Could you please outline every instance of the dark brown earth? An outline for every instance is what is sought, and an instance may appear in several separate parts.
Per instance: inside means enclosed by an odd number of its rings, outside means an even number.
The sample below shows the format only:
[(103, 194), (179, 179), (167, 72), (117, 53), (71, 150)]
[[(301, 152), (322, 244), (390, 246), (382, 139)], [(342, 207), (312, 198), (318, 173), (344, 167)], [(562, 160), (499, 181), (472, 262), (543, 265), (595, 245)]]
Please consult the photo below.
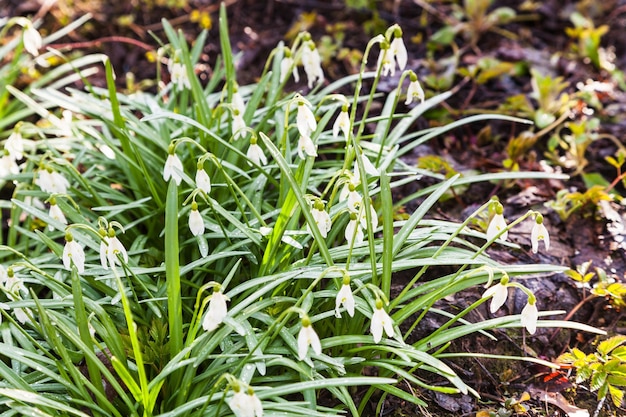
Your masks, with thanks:
[[(616, 172), (603, 158), (615, 154), (618, 144), (626, 145), (626, 95), (606, 70), (599, 70), (584, 59), (570, 53), (573, 41), (566, 33), (571, 13), (576, 10), (592, 19), (596, 27), (607, 24), (608, 30), (601, 43), (612, 55), (615, 67), (626, 71), (626, 0), (584, 1), (560, 0), (524, 1), (495, 0), (489, 11), (504, 5), (518, 10), (518, 19), (493, 31), (476, 30), (456, 37), (460, 67), (466, 67), (488, 56), (504, 62), (523, 63), (525, 68), (519, 74), (496, 77), (481, 85), (457, 73), (451, 84), (463, 86), (441, 109), (418, 123), (421, 128), (482, 111), (496, 111), (510, 96), (532, 94), (528, 68), (540, 70), (569, 83), (566, 92), (575, 93), (577, 84), (593, 80), (607, 83), (608, 91), (596, 94), (599, 105), (594, 109), (601, 122), (598, 134), (611, 135), (618, 140), (598, 139), (587, 148), (585, 173), (598, 173), (611, 183)], [(417, 0), (351, 1), (355, 3), (375, 4), (375, 8), (347, 8), (342, 1), (285, 0), (281, 1), (227, 0), (231, 40), (238, 64), (238, 83), (249, 84), (260, 74), (271, 49), (300, 30), (309, 30), (313, 39), (324, 45), (326, 77), (330, 80), (358, 71), (358, 55), (371, 37), (397, 22), (402, 28), (409, 47), (410, 65), (422, 78), (446, 71), (453, 46), (428, 47), (428, 40), (453, 17), (453, 1)], [(495, 194), (504, 204), (506, 217), (512, 219), (533, 208), (544, 213), (552, 241), (551, 251), (533, 254), (528, 250), (529, 226), (515, 228), (510, 238), (527, 249), (513, 251), (497, 248), (490, 255), (505, 263), (552, 263), (574, 268), (586, 262), (605, 271), (608, 279), (626, 283), (626, 209), (615, 201), (587, 204), (565, 220), (544, 204), (555, 199), (560, 190), (586, 192), (584, 178), (572, 168), (556, 168), (573, 175), (566, 181), (526, 180), (509, 183), (483, 183), (459, 191), (455, 199), (442, 203), (436, 216), (457, 221)], [(146, 53), (158, 46), (152, 35), (164, 39), (160, 20), (166, 17), (192, 41), (201, 27), (191, 19), (193, 9), (206, 12), (214, 21), (200, 63), (210, 68), (219, 52), (216, 2), (196, 0), (183, 1), (111, 2), (92, 0), (61, 1), (44, 11), (37, 1), (1, 0), (0, 16), (38, 14), (44, 18), (43, 31), (52, 31), (83, 13), (92, 13), (92, 21), (62, 42), (69, 47), (87, 52), (100, 51), (110, 56), (118, 74), (120, 89), (136, 88), (130, 82), (155, 77), (155, 64), (146, 59)], [(386, 401), (383, 416), (465, 416), (489, 409), (496, 410), (507, 398), (519, 398), (525, 390), (535, 397), (526, 402), (529, 416), (566, 416), (559, 404), (573, 404), (594, 411), (598, 403), (584, 387), (558, 386), (544, 380), (547, 370), (519, 363), (473, 359), (454, 363), (455, 370), (481, 393), (481, 402), (469, 397), (453, 397), (416, 390), (416, 394), (429, 403), (428, 410), (393, 400)], [(438, 154), (457, 172), (499, 172), (504, 170), (502, 162), (507, 156), (507, 143), (522, 132), (521, 126), (475, 124), (436, 139), (417, 149), (409, 158)], [(573, 313), (567, 318), (605, 329), (610, 334), (624, 334), (626, 323), (618, 306), (603, 297), (588, 297), (590, 293), (562, 274), (524, 282), (537, 293), (539, 308), (559, 309)], [(592, 353), (593, 337), (568, 331), (540, 330), (533, 338), (519, 332), (496, 334), (501, 342), (497, 344), (479, 337), (459, 341), (455, 351), (521, 355), (533, 353), (550, 361), (573, 346)], [(547, 150), (549, 134), (539, 138), (518, 160), (520, 170), (537, 171), (546, 169), (541, 162)], [(443, 302), (459, 308), (476, 299), (482, 289), (473, 293)], [(511, 298), (503, 312), (520, 312), (526, 299)], [(440, 324), (428, 316), (417, 331), (426, 333)], [(626, 415), (626, 410), (605, 405), (600, 415)], [(488, 310), (477, 310), (472, 320), (490, 316)], [(625, 196), (624, 184), (618, 182), (612, 192)], [(393, 89), (398, 81), (391, 80), (380, 89)], [(404, 210), (411, 211), (420, 201), (408, 202)], [(553, 398), (546, 402), (541, 393), (549, 393)], [(416, 190), (404, 190), (405, 196)]]

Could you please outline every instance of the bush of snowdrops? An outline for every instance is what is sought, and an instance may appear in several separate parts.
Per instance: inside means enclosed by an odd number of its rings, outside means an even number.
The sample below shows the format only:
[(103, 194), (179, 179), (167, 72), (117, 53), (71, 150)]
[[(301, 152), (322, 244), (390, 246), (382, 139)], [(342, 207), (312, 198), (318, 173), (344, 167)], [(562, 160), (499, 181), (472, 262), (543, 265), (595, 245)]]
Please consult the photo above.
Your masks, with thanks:
[[(313, 40), (304, 32), (289, 46), (277, 45), (255, 85), (238, 86), (223, 7), (220, 16), (222, 56), (203, 85), (193, 70), (206, 39), (205, 32), (191, 46), (165, 21), (166, 43), (157, 52), (158, 73), (167, 68), (172, 81), (158, 80), (158, 93), (122, 94), (115, 89), (115, 72), (104, 55), (83, 57), (86, 67), (49, 48), (28, 21), (11, 47), (21, 61), (6, 61), (0, 74), (42, 61), (46, 55), (66, 59), (74, 74), (57, 73), (47, 82), (21, 90), (3, 86), (16, 109), (13, 120), (27, 120), (2, 133), (4, 152), (0, 163), (3, 189), (12, 191), (11, 201), (1, 201), (4, 217), (0, 263), (0, 415), (111, 416), (307, 416), (362, 415), (367, 404), (382, 404), (388, 394), (422, 406), (424, 401), (402, 388), (408, 385), (449, 393), (477, 393), (446, 364), (457, 355), (447, 350), (450, 342), (465, 335), (500, 328), (574, 327), (594, 332), (584, 325), (543, 319), (558, 312), (538, 312), (534, 295), (521, 284), (524, 277), (564, 270), (553, 265), (500, 265), (484, 253), (495, 240), (507, 245), (506, 231), (520, 221), (534, 221), (532, 245), (550, 243), (540, 215), (532, 211), (507, 225), (500, 202), (488, 201), (463, 223), (428, 220), (428, 211), (452, 187), (477, 181), (548, 176), (540, 173), (508, 173), (447, 178), (410, 166), (400, 157), (430, 139), (460, 125), (480, 120), (525, 121), (496, 115), (472, 116), (442, 127), (420, 131), (410, 129), (417, 117), (454, 94), (448, 91), (426, 99), (414, 72), (406, 69), (407, 56), (398, 25), (368, 42), (360, 72), (328, 84)], [(481, 303), (490, 302), (493, 313), (505, 302), (509, 287), (528, 293), (528, 304), (522, 313), (471, 323), (463, 318)], [(392, 191), (426, 176), (438, 182), (409, 197), (424, 201), (406, 220), (396, 220)], [(475, 286), (485, 286), (484, 295), (459, 313), (430, 308), (440, 299)], [(446, 324), (417, 341), (405, 342), (426, 313), (441, 315)], [(399, 71), (399, 87), (386, 97), (375, 94), (378, 81)], [(485, 232), (467, 227), (473, 217), (490, 211), (493, 219)], [(95, 70), (104, 70), (109, 88), (91, 87), (87, 76)], [(402, 270), (413, 277), (407, 285), (391, 293), (393, 276)], [(421, 280), (429, 267), (452, 266), (455, 273)], [(78, 76), (87, 82), (84, 90), (67, 88)], [(380, 114), (369, 114), (374, 99), (385, 102)], [(307, 94), (284, 90), (289, 79)], [(395, 109), (401, 99), (411, 108), (403, 114)], [(361, 92), (364, 79), (372, 90)], [(337, 94), (352, 88), (352, 95)]]

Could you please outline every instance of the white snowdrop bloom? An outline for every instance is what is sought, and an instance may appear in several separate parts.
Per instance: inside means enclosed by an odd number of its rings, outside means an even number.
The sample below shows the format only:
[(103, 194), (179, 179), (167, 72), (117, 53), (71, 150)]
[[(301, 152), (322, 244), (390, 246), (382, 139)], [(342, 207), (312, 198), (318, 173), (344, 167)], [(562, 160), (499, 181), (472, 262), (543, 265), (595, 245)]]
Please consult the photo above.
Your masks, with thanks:
[[(378, 225), (378, 216), (376, 211), (371, 201), (369, 205), (370, 211), (370, 219), (371, 221), (370, 226), (373, 231), (377, 229)], [(366, 230), (368, 226), (365, 206), (366, 205), (362, 204), (359, 209), (359, 220), (362, 228)]]
[(4, 287), (7, 292), (15, 294), (23, 293), (27, 293), (28, 291), (23, 282), (14, 272), (12, 267), (9, 267), (6, 271), (6, 277), (3, 282)]
[(64, 247), (62, 259), (65, 268), (71, 271), (71, 267), (72, 263), (76, 266), (78, 272), (82, 274), (84, 271), (85, 255), (83, 247), (77, 242), (73, 239), (72, 234), (66, 233), (66, 243)]
[(391, 318), (383, 308), (381, 300), (377, 300), (375, 310), (372, 315), (370, 328), (370, 332), (372, 333), (375, 343), (379, 343), (382, 339), (383, 331), (384, 330), (388, 337), (393, 337), (394, 334), (393, 323)]
[(202, 166), (203, 164), (202, 162), (198, 162), (198, 165), (196, 173), (195, 178), (196, 187), (202, 190), (207, 194), (210, 194), (211, 190), (211, 181), (209, 176)]
[(320, 355), (322, 351), (321, 344), (320, 340), (317, 334), (311, 325), (310, 318), (306, 316), (301, 319), (302, 326), (298, 334), (297, 340), (298, 352), (299, 359), (303, 360), (307, 355), (309, 345), (317, 355)]
[(282, 60), (280, 66), (280, 79), (281, 83), (285, 81), (289, 75), (289, 71), (291, 70), (293, 77), (295, 82), (299, 82), (299, 74), (290, 51), (286, 49), (285, 55)]
[(543, 223), (543, 216), (539, 214), (536, 219), (535, 223), (531, 231), (531, 244), (533, 253), (538, 253), (539, 240), (543, 240), (545, 247), (546, 251), (548, 251), (550, 246), (550, 240), (548, 231)]
[(103, 236), (100, 246), (100, 255), (101, 265), (106, 269), (115, 267), (116, 264), (121, 266), (120, 260), (117, 258), (119, 253), (122, 257), (124, 263), (128, 263), (128, 255), (126, 250), (123, 245), (116, 236), (114, 230), (110, 228), (107, 236)]
[(381, 76), (386, 76), (391, 75), (392, 77), (395, 73), (395, 64), (393, 61), (394, 58), (388, 43), (385, 41), (380, 43), (380, 51), (377, 63), (377, 68), (382, 68), (381, 72)]
[(530, 334), (534, 334), (536, 332), (538, 316), (538, 310), (535, 303), (532, 303), (529, 301), (522, 310), (521, 315), (521, 323), (527, 330)]
[(205, 228), (204, 222), (202, 216), (199, 212), (197, 203), (194, 200), (192, 203), (188, 221), (188, 225), (191, 232), (194, 236), (198, 236), (204, 234)]
[(414, 101), (418, 101), (423, 102), (425, 98), (425, 94), (417, 78), (417, 76), (412, 70), (410, 73), (410, 83), (407, 92), (407, 98), (404, 105), (409, 105)]
[(317, 156), (316, 146), (315, 145), (310, 137), (301, 135), (298, 141), (297, 148), (297, 152), (300, 159), (304, 160), (308, 156), (313, 156), (313, 157)]
[(208, 310), (202, 322), (203, 329), (208, 332), (215, 330), (223, 321), (227, 314), (227, 304), (228, 298), (220, 291), (220, 287), (216, 286), (209, 302)]
[(0, 159), (0, 180), (6, 178), (10, 176), (19, 174), (20, 171), (15, 159), (9, 154), (4, 154)]
[(60, 194), (66, 194), (69, 187), (69, 182), (60, 173), (46, 169), (40, 169), (35, 180), (35, 184), (39, 186), (42, 191), (53, 194), (53, 193)]
[(347, 207), (350, 212), (358, 213), (362, 204), (362, 198), (361, 194), (351, 187), (349, 187), (349, 191), (347, 195)]
[(25, 308), (15, 307), (14, 309), (13, 307), (13, 312), (17, 321), (22, 325), (26, 323), (26, 322), (30, 322), (30, 318), (29, 314), (30, 310)]
[(28, 22), (28, 23), (24, 25), (23, 40), (23, 45), (25, 50), (30, 54), (35, 57), (39, 55), (39, 49), (41, 49), (43, 45), (43, 41), (41, 36), (37, 29), (33, 26), (32, 22)]
[(20, 132), (16, 130), (14, 130), (5, 142), (4, 148), (15, 161), (18, 161), (23, 158), (24, 146), (24, 141)]
[(171, 82), (176, 86), (178, 90), (182, 90), (184, 88), (191, 89), (191, 84), (185, 67), (183, 63), (179, 62), (175, 62), (174, 60), (169, 60), (168, 66), (168, 70), (170, 73)]
[(182, 181), (182, 173), (184, 169), (181, 161), (179, 157), (174, 153), (169, 153), (165, 163), (163, 173), (163, 179), (168, 182), (170, 178), (174, 180), (178, 186)]
[(318, 51), (313, 41), (304, 42), (302, 53), (302, 63), (308, 79), (308, 87), (312, 88), (315, 83), (321, 83), (324, 79), (324, 75), (321, 63), (321, 59)]
[(314, 114), (305, 100), (301, 99), (298, 103), (297, 113), (296, 118), (296, 124), (299, 132), (301, 136), (310, 136), (316, 130), (317, 126), (317, 122)]
[(228, 404), (236, 417), (263, 417), (263, 408), (260, 400), (252, 390), (248, 392), (238, 391), (233, 396), (228, 402)]
[(489, 288), (483, 293), (482, 298), (487, 298), (492, 297), (490, 305), (490, 312), (493, 314), (505, 303), (508, 296), (508, 289), (506, 285), (501, 282)]
[[(317, 200), (313, 205), (311, 212), (315, 222), (317, 225), (322, 237), (326, 238), (328, 233), (331, 229), (332, 225), (332, 221), (328, 212), (324, 208), (324, 204), (321, 200)], [(308, 233), (312, 235), (310, 227), (307, 222), (307, 227)]]
[[(396, 34), (396, 35), (390, 45), (389, 49), (392, 56), (391, 60), (395, 59), (401, 72), (403, 71), (407, 65), (408, 57), (407, 51), (401, 36), (401, 34)], [(392, 63), (392, 67), (396, 65)], [(392, 73), (393, 76), (393, 70)]]
[[(65, 225), (67, 225), (67, 220), (64, 214), (60, 208), (53, 199), (51, 200), (49, 211), (49, 216), (53, 219)], [(47, 228), (51, 231), (54, 230), (54, 226), (50, 224)]]
[(247, 135), (247, 127), (243, 118), (243, 114), (237, 109), (233, 110), (232, 121), (231, 125), (233, 138), (235, 141), (241, 138), (245, 138)]
[(349, 141), (350, 135), (350, 118), (349, 114), (347, 110), (347, 105), (344, 105), (341, 111), (335, 121), (333, 125), (333, 138), (337, 139), (340, 131), (342, 132), (346, 141)]
[(354, 238), (354, 244), (361, 244), (364, 240), (364, 234), (359, 220), (357, 214), (353, 213), (350, 213), (350, 219), (346, 227), (345, 231), (344, 236), (347, 242), (352, 243)]
[[(364, 169), (367, 175), (373, 176), (375, 177), (380, 175), (378, 170), (365, 154), (362, 152), (360, 152), (361, 161), (362, 161)], [(355, 167), (355, 171), (357, 171), (359, 167)]]
[(503, 240), (503, 241), (507, 240), (508, 235), (507, 226), (505, 219), (503, 215), (503, 207), (500, 202), (495, 202), (495, 213), (489, 224), (487, 229), (486, 236), (487, 240), (491, 240), (503, 230), (506, 230), (500, 235), (499, 239)]
[(353, 317), (355, 312), (355, 302), (352, 291), (350, 286), (350, 282), (349, 278), (345, 279), (344, 280), (341, 288), (338, 292), (336, 298), (335, 316), (340, 319), (341, 315), (339, 309), (343, 305), (350, 317)]
[(245, 105), (242, 97), (238, 90), (238, 85), (233, 93), (231, 104), (233, 109), (238, 111), (242, 116), (245, 112)]
[(251, 139), (250, 145), (246, 154), (247, 158), (256, 165), (265, 166), (268, 162), (266, 157), (261, 147), (257, 144), (256, 140), (252, 141)]

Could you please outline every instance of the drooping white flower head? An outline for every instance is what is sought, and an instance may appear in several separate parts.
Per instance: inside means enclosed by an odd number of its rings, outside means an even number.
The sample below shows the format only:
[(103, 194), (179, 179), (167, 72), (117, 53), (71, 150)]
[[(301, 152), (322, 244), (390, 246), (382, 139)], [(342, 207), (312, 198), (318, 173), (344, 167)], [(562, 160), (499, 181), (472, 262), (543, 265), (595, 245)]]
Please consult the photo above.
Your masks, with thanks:
[(302, 63), (308, 79), (308, 87), (312, 89), (315, 83), (321, 83), (324, 79), (324, 74), (322, 69), (320, 56), (314, 42), (309, 40), (305, 42), (302, 47)]
[(119, 241), (113, 228), (110, 226), (107, 232), (102, 227), (99, 232), (102, 239), (100, 245), (100, 259), (102, 267), (106, 269), (110, 267), (113, 268), (117, 265), (121, 265), (118, 255), (119, 253), (125, 263), (128, 263), (128, 255), (126, 250), (122, 243)]
[(297, 341), (298, 351), (298, 355), (300, 360), (304, 360), (306, 358), (309, 345), (312, 348), (315, 354), (320, 355), (322, 351), (321, 344), (320, 340), (317, 334), (311, 325), (311, 322), (308, 316), (305, 315), (301, 320), (302, 326), (298, 334)]
[(243, 390), (236, 391), (233, 396), (228, 402), (228, 404), (236, 417), (263, 417), (263, 410), (262, 403), (250, 387), (245, 393)]
[[(324, 204), (320, 199), (315, 201), (311, 210), (311, 213), (315, 221), (322, 236), (326, 238), (328, 233), (331, 229), (332, 225), (332, 221), (329, 214), (325, 209)], [(307, 227), (308, 233), (312, 235), (310, 227), (307, 222)]]
[(53, 194), (66, 194), (69, 187), (69, 183), (65, 177), (56, 171), (54, 171), (47, 169), (39, 169), (37, 177), (35, 180), (35, 184), (39, 186), (42, 191)]
[(299, 132), (301, 136), (310, 137), (317, 127), (317, 122), (314, 114), (310, 108), (310, 104), (305, 99), (301, 98), (298, 101), (298, 105), (296, 119), (296, 124)]
[(197, 165), (197, 169), (196, 173), (195, 178), (196, 187), (200, 189), (206, 193), (206, 194), (210, 194), (211, 190), (211, 181), (209, 176), (203, 167), (203, 160), (199, 160)]
[(175, 144), (170, 144), (168, 151), (168, 156), (165, 163), (163, 173), (163, 179), (166, 181), (173, 179), (178, 186), (182, 181), (182, 174), (184, 170), (182, 162), (175, 152)]
[(297, 146), (297, 152), (300, 159), (305, 160), (308, 156), (317, 157), (317, 152), (316, 147), (312, 139), (308, 136), (300, 136)]
[(4, 144), (4, 148), (15, 161), (18, 161), (22, 159), (24, 150), (24, 141), (21, 134), (18, 130), (14, 130), (5, 142)]
[(527, 331), (531, 334), (533, 334), (536, 332), (538, 316), (538, 310), (533, 299), (532, 304), (530, 298), (527, 304), (526, 304), (521, 313), (521, 322), (522, 326), (526, 327)]
[(353, 212), (350, 212), (350, 219), (346, 227), (344, 234), (345, 239), (350, 245), (354, 240), (354, 244), (361, 244), (364, 240), (364, 233), (361, 226), (361, 223), (357, 214)]
[(250, 145), (246, 154), (249, 161), (257, 165), (264, 166), (268, 163), (267, 159), (261, 147), (257, 144), (257, 139), (253, 137), (250, 141)]
[(171, 82), (176, 86), (179, 91), (185, 89), (183, 88), (191, 89), (191, 84), (185, 67), (183, 63), (179, 62), (174, 59), (170, 59), (168, 62), (168, 70), (170, 74)]
[(19, 174), (20, 170), (14, 158), (7, 153), (0, 157), (0, 181), (10, 176)]
[(233, 138), (235, 141), (241, 138), (245, 138), (247, 135), (247, 127), (245, 122), (243, 118), (243, 113), (236, 109), (233, 109), (232, 114), (232, 123), (231, 125)]
[(17, 307), (13, 308), (13, 312), (17, 321), (22, 325), (31, 320), (29, 313), (30, 313), (30, 309), (26, 308)]
[(290, 50), (287, 48), (285, 48), (284, 56), (280, 64), (280, 79), (281, 83), (285, 81), (289, 75), (290, 70), (291, 71), (295, 82), (299, 82), (299, 74)]
[(487, 240), (491, 240), (503, 230), (505, 231), (499, 236), (499, 239), (505, 241), (508, 236), (507, 225), (503, 215), (503, 205), (496, 201), (495, 213), (489, 224), (487, 229), (486, 236)]
[(539, 240), (543, 240), (545, 247), (546, 251), (548, 251), (550, 246), (550, 240), (548, 231), (543, 223), (543, 217), (541, 214), (537, 214), (533, 227), (531, 231), (531, 244), (533, 253), (538, 253)]
[[(56, 203), (56, 199), (54, 197), (50, 199), (49, 215), (50, 217), (55, 220), (65, 225), (67, 225), (67, 220), (64, 214), (60, 208)], [(48, 228), (50, 231), (54, 230), (54, 225), (50, 224), (49, 223)]]
[(351, 288), (350, 283), (350, 276), (345, 276), (342, 282), (342, 286), (338, 292), (336, 296), (336, 300), (335, 315), (338, 319), (342, 316), (339, 310), (342, 305), (346, 310), (351, 318), (353, 317), (355, 312), (355, 302)]
[(204, 234), (205, 228), (204, 222), (202, 216), (199, 212), (197, 203), (194, 200), (191, 204), (191, 208), (188, 221), (188, 225), (192, 234), (195, 236), (198, 236)]
[(505, 303), (508, 296), (508, 288), (506, 284), (508, 283), (508, 277), (503, 277), (499, 283), (489, 288), (483, 293), (482, 298), (487, 298), (492, 297), (490, 305), (490, 312), (493, 314)]
[(418, 101), (423, 102), (425, 98), (425, 94), (419, 82), (416, 74), (411, 70), (409, 75), (410, 79), (410, 83), (407, 92), (407, 98), (404, 105), (409, 105), (414, 101)]
[(406, 48), (402, 39), (402, 34), (400, 29), (399, 33), (394, 34), (394, 38), (390, 45), (390, 52), (393, 58), (390, 59), (395, 59), (398, 65), (398, 67), (402, 72), (405, 68), (408, 60), (408, 56)]
[(245, 112), (245, 104), (240, 92), (239, 93), (239, 88), (236, 84), (235, 86), (232, 97), (231, 105), (233, 109), (239, 111), (239, 112), (242, 116)]
[(350, 135), (350, 117), (348, 111), (348, 105), (344, 104), (340, 112), (333, 125), (333, 138), (337, 139), (340, 131), (342, 132), (346, 141), (349, 141)]
[(394, 333), (393, 325), (393, 321), (384, 309), (382, 301), (379, 298), (376, 302), (376, 307), (372, 315), (370, 328), (370, 332), (372, 333), (375, 343), (379, 343), (382, 339), (383, 331), (384, 330), (388, 337), (393, 337)]
[(66, 235), (66, 243), (64, 247), (62, 259), (65, 269), (72, 271), (71, 270), (72, 263), (76, 266), (78, 273), (84, 273), (85, 254), (83, 248), (79, 243), (75, 241), (71, 233), (67, 232)]
[(395, 75), (395, 66), (393, 54), (391, 51), (389, 43), (386, 41), (382, 41), (380, 44), (380, 51), (377, 62), (377, 68), (382, 68), (381, 73), (382, 76)]
[(227, 305), (228, 297), (223, 294), (220, 286), (215, 286), (214, 291), (209, 302), (208, 310), (202, 322), (203, 329), (208, 332), (217, 329), (227, 315)]
[[(14, 273), (13, 267), (6, 268), (6, 275), (1, 277), (5, 290), (10, 293), (19, 295), (21, 293), (27, 293), (28, 291), (23, 281)], [(10, 297), (13, 298), (13, 296)]]
[(39, 49), (41, 49), (43, 45), (43, 41), (41, 36), (37, 29), (33, 25), (28, 19), (24, 19), (25, 23), (23, 26), (24, 30), (23, 35), (23, 45), (25, 50), (30, 54), (35, 57), (39, 55)]

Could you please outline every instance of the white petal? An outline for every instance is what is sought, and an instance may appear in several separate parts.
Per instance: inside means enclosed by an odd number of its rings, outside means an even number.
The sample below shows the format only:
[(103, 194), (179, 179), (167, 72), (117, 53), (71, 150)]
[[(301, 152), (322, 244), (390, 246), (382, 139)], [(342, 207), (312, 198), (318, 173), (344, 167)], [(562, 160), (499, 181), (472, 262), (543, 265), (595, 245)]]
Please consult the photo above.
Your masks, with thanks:
[[(493, 239), (500, 231), (506, 229), (507, 225), (503, 215), (501, 214), (495, 214), (489, 224), (486, 234), (487, 240)], [(507, 240), (508, 235), (508, 231), (506, 231), (498, 238), (504, 241)]]
[(302, 360), (307, 356), (308, 346), (310, 345), (313, 350), (317, 355), (321, 354), (321, 343), (317, 334), (310, 324), (309, 326), (302, 326), (299, 332), (297, 340), (298, 351), (299, 359)]
[(176, 154), (168, 154), (165, 164), (163, 173), (163, 177), (166, 182), (171, 178), (175, 181), (178, 186), (182, 180), (182, 175), (183, 169), (182, 162)]
[(401, 37), (397, 37), (391, 42), (390, 49), (398, 64), (398, 66), (401, 71), (404, 70), (407, 64), (408, 56), (406, 48), (403, 41)]
[(354, 316), (355, 308), (355, 303), (351, 288), (349, 284), (343, 284), (340, 290), (337, 294), (336, 299), (336, 303), (335, 314), (337, 318), (341, 317), (339, 310), (340, 306), (343, 305), (351, 318)]
[(538, 252), (539, 240), (543, 240), (545, 245), (546, 250), (548, 250), (550, 245), (550, 240), (548, 232), (546, 228), (543, 223), (539, 224), (540, 223), (535, 223), (531, 231), (531, 242), (533, 254)]
[(222, 293), (218, 291), (213, 293), (209, 302), (209, 307), (202, 324), (205, 331), (212, 331), (216, 329), (223, 321), (227, 314), (227, 297)]
[(191, 232), (194, 236), (198, 236), (204, 234), (205, 228), (204, 222), (202, 216), (198, 210), (193, 210), (193, 208), (190, 212), (188, 224)]
[(210, 194), (211, 190), (211, 182), (210, 178), (207, 173), (204, 169), (201, 169), (196, 171), (195, 181), (196, 183), (196, 187), (202, 190), (207, 194)]
[(500, 283), (496, 285), (491, 287), (484, 292), (482, 297), (485, 298), (489, 297), (493, 297), (491, 301), (490, 308), (490, 312), (494, 313), (505, 303), (508, 296), (508, 288)]
[(536, 331), (538, 315), (538, 311), (536, 305), (534, 304), (527, 303), (523, 309), (521, 313), (521, 324), (527, 329), (530, 334), (534, 334)]

